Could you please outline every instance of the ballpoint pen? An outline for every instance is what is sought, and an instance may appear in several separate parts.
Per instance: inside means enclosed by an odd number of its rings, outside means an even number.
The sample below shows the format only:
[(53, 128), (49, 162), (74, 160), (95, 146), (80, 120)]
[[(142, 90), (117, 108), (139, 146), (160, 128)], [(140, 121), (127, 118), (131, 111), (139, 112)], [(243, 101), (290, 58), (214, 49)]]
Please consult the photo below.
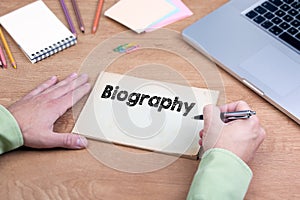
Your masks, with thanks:
[[(224, 112), (220, 113), (220, 118), (225, 122), (238, 119), (247, 119), (251, 117), (251, 116), (256, 114), (256, 112), (255, 111), (247, 110), (241, 110), (243, 111), (226, 112)], [(203, 115), (196, 115), (198, 116), (194, 116), (193, 119), (199, 120), (203, 120), (204, 119)]]

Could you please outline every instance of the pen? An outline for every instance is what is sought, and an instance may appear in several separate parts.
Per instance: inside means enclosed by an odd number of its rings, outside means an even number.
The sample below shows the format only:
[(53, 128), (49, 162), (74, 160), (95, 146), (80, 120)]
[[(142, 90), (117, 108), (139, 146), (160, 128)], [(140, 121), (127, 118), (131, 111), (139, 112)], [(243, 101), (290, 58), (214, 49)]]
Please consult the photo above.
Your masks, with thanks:
[[(239, 119), (247, 119), (251, 117), (251, 116), (256, 114), (256, 112), (254, 111), (248, 110), (244, 110), (242, 111), (227, 112), (223, 112), (220, 114), (220, 118), (224, 121), (229, 121)], [(194, 116), (193, 119), (200, 120), (204, 120), (203, 115), (196, 115), (198, 116)]]
[(60, 3), (64, 13), (67, 21), (69, 25), (69, 27), (71, 31), (75, 36), (76, 38), (76, 31), (71, 18), (69, 14), (68, 10), (65, 4), (64, 0), (60, 0)]
[(15, 61), (13, 57), (9, 47), (3, 33), (1, 29), (1, 26), (0, 28), (0, 37), (1, 39), (6, 52), (13, 67), (16, 68), (17, 68), (16, 62)]
[(73, 7), (76, 17), (79, 27), (82, 33), (86, 32), (85, 31), (85, 30), (82, 18), (81, 17), (81, 16), (78, 5), (76, 0), (71, 0)]
[(94, 20), (92, 30), (93, 35), (96, 31), (98, 26), (98, 25), (100, 17), (103, 4), (104, 0), (99, 0), (98, 3), (97, 9)]

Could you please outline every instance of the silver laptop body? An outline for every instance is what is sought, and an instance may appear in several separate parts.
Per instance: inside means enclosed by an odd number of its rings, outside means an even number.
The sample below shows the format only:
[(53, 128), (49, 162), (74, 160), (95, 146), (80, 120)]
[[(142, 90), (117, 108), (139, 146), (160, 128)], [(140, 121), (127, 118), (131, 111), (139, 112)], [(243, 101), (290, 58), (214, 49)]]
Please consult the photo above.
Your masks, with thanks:
[(244, 15), (249, 9), (253, 9), (257, 4), (263, 2), (252, 0), (232, 0), (222, 6), (205, 17), (199, 20), (185, 29), (182, 33), (184, 40), (214, 61), (221, 67), (287, 115), (300, 124), (300, 52), (294, 47), (278, 39), (265, 31)]

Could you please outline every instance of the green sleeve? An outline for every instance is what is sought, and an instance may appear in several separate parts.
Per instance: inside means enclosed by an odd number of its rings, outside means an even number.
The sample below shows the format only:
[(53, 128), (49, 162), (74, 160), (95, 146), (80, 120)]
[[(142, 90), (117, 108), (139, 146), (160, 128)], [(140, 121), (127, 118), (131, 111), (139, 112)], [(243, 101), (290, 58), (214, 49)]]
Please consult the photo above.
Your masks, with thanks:
[(202, 158), (198, 169), (195, 175), (192, 183), (190, 189), (187, 199), (190, 200), (205, 200), (207, 199), (212, 200), (216, 199), (229, 200), (242, 200), (246, 193), (252, 177), (252, 172), (248, 166), (237, 156), (228, 150), (215, 148), (209, 150), (204, 153)]
[(0, 154), (4, 154), (3, 153), (19, 147), (23, 145), (23, 139), (22, 134), (17, 122), (10, 112), (2, 106), (0, 104)]

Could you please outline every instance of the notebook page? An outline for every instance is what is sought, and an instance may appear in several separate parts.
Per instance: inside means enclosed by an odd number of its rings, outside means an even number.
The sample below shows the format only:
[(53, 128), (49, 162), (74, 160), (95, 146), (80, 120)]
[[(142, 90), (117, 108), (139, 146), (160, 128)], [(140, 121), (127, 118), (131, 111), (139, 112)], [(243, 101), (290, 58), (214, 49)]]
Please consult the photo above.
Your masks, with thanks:
[[(97, 81), (78, 119), (72, 132), (81, 134), (87, 137), (103, 141), (108, 141), (120, 144), (168, 153), (190, 155), (195, 155), (199, 152), (198, 135), (203, 125), (203, 121), (198, 121), (191, 119), (192, 116), (197, 115), (202, 112), (203, 106), (210, 103), (216, 104), (218, 97), (218, 91), (179, 85), (169, 83), (150, 80), (129, 76), (105, 72), (102, 72), (99, 76)], [(189, 105), (189, 111), (187, 111), (187, 105)], [(169, 106), (166, 105), (168, 100)], [(180, 106), (178, 102), (182, 102)], [(128, 92), (128, 95), (124, 94)]]

